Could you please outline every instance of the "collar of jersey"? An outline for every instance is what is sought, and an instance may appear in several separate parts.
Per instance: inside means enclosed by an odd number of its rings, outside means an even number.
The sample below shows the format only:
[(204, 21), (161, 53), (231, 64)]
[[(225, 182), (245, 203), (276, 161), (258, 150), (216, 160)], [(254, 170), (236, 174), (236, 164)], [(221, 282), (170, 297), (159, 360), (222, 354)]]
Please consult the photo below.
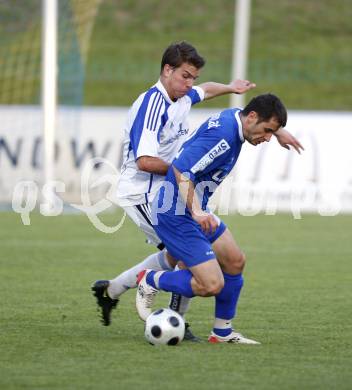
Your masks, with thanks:
[(159, 90), (163, 95), (167, 102), (171, 104), (174, 103), (170, 98), (165, 88), (161, 82), (160, 79), (159, 79), (157, 83), (155, 85), (156, 88), (159, 89)]
[(237, 122), (238, 124), (238, 131), (241, 142), (244, 143), (245, 140), (243, 134), (242, 123), (240, 119), (239, 114), (241, 111), (239, 108), (234, 114)]

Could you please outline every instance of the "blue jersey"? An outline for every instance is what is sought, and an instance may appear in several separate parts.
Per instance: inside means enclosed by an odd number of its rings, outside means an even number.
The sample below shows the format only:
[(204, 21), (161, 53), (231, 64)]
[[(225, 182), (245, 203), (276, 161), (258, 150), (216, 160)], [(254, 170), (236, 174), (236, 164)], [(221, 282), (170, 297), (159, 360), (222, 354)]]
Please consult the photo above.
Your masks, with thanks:
[[(178, 195), (178, 187), (174, 173), (173, 167), (186, 176), (194, 183), (197, 194), (202, 204), (202, 208), (205, 210), (209, 199), (219, 185), (230, 172), (234, 166), (240, 153), (244, 139), (242, 130), (242, 126), (239, 115), (240, 109), (227, 109), (218, 114), (211, 117), (204, 123), (200, 127), (189, 140), (184, 143), (177, 156), (173, 161), (168, 171), (164, 185), (160, 190), (157, 197), (159, 210), (166, 201), (170, 204), (167, 211), (162, 212), (169, 215), (175, 215), (189, 214), (182, 199)], [(166, 197), (172, 197), (172, 201)]]

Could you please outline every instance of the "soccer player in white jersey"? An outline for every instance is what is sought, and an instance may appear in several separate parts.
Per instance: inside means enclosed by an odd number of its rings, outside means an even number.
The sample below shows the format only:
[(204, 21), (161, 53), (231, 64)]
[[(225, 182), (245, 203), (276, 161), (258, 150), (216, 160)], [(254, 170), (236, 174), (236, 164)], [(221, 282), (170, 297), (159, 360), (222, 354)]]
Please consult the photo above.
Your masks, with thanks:
[[(147, 91), (140, 95), (129, 111), (124, 141), (124, 160), (121, 170), (121, 175), (118, 186), (118, 196), (120, 205), (145, 234), (148, 241), (158, 247), (159, 251), (149, 256), (140, 263), (111, 280), (99, 280), (93, 284), (92, 289), (102, 312), (102, 321), (105, 326), (110, 324), (111, 310), (116, 307), (120, 296), (130, 288), (136, 288), (136, 276), (142, 269), (169, 270), (174, 269), (176, 262), (167, 252), (151, 225), (150, 204), (159, 188), (162, 182), (170, 164), (180, 147), (189, 135), (188, 115), (192, 105), (203, 100), (230, 93), (244, 93), (256, 85), (246, 80), (236, 80), (227, 85), (213, 82), (207, 82), (197, 86), (193, 86), (205, 62), (193, 46), (185, 42), (169, 45), (162, 56), (160, 78), (158, 82)], [(297, 140), (282, 128), (277, 136), (279, 143), (286, 148), (291, 145), (297, 150), (301, 147)], [(171, 298), (170, 307), (184, 315), (188, 307), (189, 299), (175, 294)], [(196, 340), (188, 327), (185, 339)]]
[(137, 311), (144, 321), (151, 312), (151, 306), (156, 291), (160, 290), (176, 293), (190, 298), (194, 296), (215, 296), (215, 323), (208, 340), (212, 343), (224, 342), (246, 344), (260, 344), (233, 331), (232, 324), (243, 283), (242, 274), (245, 262), (244, 255), (223, 222), (207, 210), (208, 200), (235, 165), (245, 140), (254, 145), (269, 141), (279, 128), (285, 126), (287, 119), (287, 112), (279, 98), (271, 94), (254, 97), (244, 109), (228, 109), (204, 122), (192, 137), (184, 144), (169, 168), (164, 182), (152, 204), (152, 223), (158, 235), (172, 256), (184, 262), (188, 269), (173, 271), (163, 271), (145, 270), (139, 273), (137, 281), (139, 283), (136, 299)]

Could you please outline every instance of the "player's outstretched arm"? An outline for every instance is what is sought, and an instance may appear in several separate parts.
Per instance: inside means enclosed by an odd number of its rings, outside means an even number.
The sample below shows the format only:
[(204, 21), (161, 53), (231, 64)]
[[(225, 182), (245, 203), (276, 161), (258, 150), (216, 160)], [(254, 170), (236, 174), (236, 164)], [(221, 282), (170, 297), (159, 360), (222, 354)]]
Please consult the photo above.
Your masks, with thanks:
[(290, 146), (291, 146), (300, 154), (304, 149), (300, 142), (289, 132), (285, 129), (281, 127), (280, 129), (273, 133), (276, 137), (280, 145), (285, 148), (289, 150), (290, 150)]
[(213, 82), (209, 82), (203, 83), (199, 85), (205, 92), (205, 100), (211, 99), (215, 97), (231, 93), (242, 94), (256, 87), (256, 85), (248, 80), (241, 80), (237, 79), (237, 80), (232, 81), (228, 84), (224, 84)]

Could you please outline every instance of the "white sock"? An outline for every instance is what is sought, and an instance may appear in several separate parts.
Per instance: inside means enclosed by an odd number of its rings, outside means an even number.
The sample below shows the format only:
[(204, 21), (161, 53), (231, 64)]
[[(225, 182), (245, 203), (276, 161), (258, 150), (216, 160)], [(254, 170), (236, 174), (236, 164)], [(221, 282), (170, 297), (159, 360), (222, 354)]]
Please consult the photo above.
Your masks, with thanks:
[(188, 311), (190, 306), (191, 299), (193, 298), (184, 297), (186, 296), (181, 296), (181, 298), (179, 306), (178, 312), (183, 318)]
[(228, 329), (228, 328), (232, 329), (232, 322), (231, 320), (227, 320), (218, 318), (215, 318), (214, 322), (214, 326), (213, 327), (217, 329)]
[(146, 269), (152, 269), (156, 271), (165, 270), (173, 270), (173, 267), (171, 267), (167, 259), (165, 250), (155, 253), (149, 256), (141, 262), (133, 267), (127, 270), (110, 281), (110, 284), (108, 288), (108, 294), (111, 298), (115, 299), (117, 298), (129, 289), (137, 287), (136, 281), (138, 273)]

